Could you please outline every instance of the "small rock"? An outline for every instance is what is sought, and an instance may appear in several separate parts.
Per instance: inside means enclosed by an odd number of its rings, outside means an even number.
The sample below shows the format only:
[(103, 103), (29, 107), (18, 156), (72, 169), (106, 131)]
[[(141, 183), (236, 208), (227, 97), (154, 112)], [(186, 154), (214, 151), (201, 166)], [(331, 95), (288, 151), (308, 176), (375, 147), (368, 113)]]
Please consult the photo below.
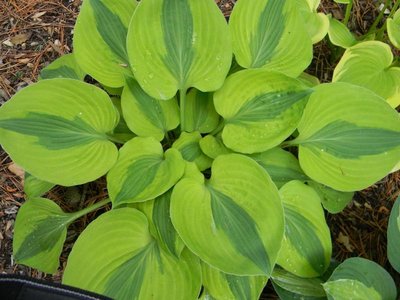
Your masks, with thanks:
[(9, 39), (2, 42), (4, 43), (1, 43), (9, 47), (13, 47), (14, 45)]

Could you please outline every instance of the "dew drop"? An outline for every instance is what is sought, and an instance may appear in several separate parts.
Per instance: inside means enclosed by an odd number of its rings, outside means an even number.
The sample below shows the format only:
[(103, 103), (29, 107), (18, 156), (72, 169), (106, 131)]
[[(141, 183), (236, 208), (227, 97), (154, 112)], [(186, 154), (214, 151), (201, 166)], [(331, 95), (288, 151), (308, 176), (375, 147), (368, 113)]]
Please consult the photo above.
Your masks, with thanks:
[(148, 76), (151, 80), (152, 79), (154, 78), (154, 74), (153, 73), (149, 73)]

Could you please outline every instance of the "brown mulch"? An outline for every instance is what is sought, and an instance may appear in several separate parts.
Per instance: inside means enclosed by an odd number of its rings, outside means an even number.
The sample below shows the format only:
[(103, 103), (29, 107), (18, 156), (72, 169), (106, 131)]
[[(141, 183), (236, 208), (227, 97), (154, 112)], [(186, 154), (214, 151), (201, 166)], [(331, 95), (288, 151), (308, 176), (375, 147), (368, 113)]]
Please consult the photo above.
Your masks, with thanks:
[[(71, 52), (72, 33), (81, 0), (0, 0), (0, 106), (20, 89), (35, 81), (41, 69), (61, 55)], [(387, 262), (386, 251), (386, 233), (389, 214), (395, 200), (400, 193), (400, 172), (388, 176), (373, 186), (356, 194), (353, 202), (342, 213), (335, 215), (328, 215), (327, 219), (330, 226), (334, 245), (334, 256), (340, 261), (353, 256), (360, 256), (374, 260), (386, 268), (400, 284), (400, 279)], [(91, 219), (89, 215), (71, 226), (61, 261), (60, 271), (53, 275), (47, 275), (25, 266), (17, 265), (12, 260), (12, 245), (13, 227), (17, 211), (24, 201), (24, 197), (21, 174), (2, 149), (0, 147), (0, 273), (10, 273), (27, 275), (33, 277), (59, 281), (69, 252), (76, 237)], [(55, 188), (46, 196), (60, 204), (65, 211), (72, 211), (90, 204), (106, 196), (104, 179), (97, 182), (73, 188)], [(331, 45), (324, 41), (315, 45), (314, 59), (309, 72), (320, 78), (321, 82), (329, 82), (338, 59), (333, 58)], [(359, 0), (355, 2), (349, 25), (353, 32), (365, 34), (377, 15), (376, 0)], [(332, 13), (338, 20), (344, 17), (343, 6), (328, 0), (322, 0), (321, 12)], [(227, 18), (236, 0), (216, 0)], [(262, 299), (269, 299), (273, 297), (268, 294)]]

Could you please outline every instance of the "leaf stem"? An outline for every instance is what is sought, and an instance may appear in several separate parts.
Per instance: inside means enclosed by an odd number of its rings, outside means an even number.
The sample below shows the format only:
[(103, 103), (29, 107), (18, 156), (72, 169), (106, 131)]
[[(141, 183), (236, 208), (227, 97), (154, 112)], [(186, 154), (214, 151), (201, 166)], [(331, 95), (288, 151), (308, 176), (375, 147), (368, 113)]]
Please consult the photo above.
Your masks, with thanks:
[(106, 198), (94, 204), (79, 211), (72, 213), (73, 217), (73, 221), (83, 216), (100, 208), (103, 206), (107, 205), (111, 200), (110, 198)]
[(347, 26), (350, 18), (352, 9), (353, 7), (353, 0), (350, 0), (349, 4), (347, 4), (346, 8), (345, 17), (343, 21), (343, 24)]
[(185, 116), (185, 111), (186, 97), (187, 89), (180, 89), (179, 92), (180, 110), (180, 116), (181, 128), (181, 132), (186, 131)]
[(366, 35), (367, 36), (371, 34), (376, 32), (376, 28), (384, 16), (384, 14), (387, 8), (390, 6), (391, 0), (386, 0), (385, 3), (384, 7), (381, 10), (378, 16), (375, 20), (373, 24), (371, 26)]

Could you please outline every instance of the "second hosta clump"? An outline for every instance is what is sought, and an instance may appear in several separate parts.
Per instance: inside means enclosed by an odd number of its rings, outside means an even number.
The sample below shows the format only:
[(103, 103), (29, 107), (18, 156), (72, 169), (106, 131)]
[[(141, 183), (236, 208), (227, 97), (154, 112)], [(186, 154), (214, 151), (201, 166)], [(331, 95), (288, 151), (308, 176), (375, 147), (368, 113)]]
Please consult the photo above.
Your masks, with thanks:
[[(334, 267), (330, 265), (332, 248), (329, 230), (325, 221), (323, 206), (330, 212), (338, 212), (350, 201), (353, 191), (365, 188), (385, 176), (394, 168), (400, 157), (400, 119), (396, 111), (380, 96), (365, 88), (341, 82), (320, 85), (304, 72), (312, 58), (312, 44), (326, 35), (328, 19), (316, 13), (317, 1), (238, 0), (228, 25), (213, 0), (142, 0), (139, 4), (130, 0), (84, 0), (75, 28), (74, 53), (63, 57), (43, 70), (40, 81), (22, 90), (0, 109), (0, 142), (14, 161), (25, 168), (27, 201), (20, 209), (15, 228), (14, 254), (17, 261), (51, 274), (57, 270), (68, 225), (83, 215), (111, 202), (113, 208), (99, 216), (81, 233), (70, 254), (63, 278), (64, 283), (93, 291), (118, 299), (257, 299), (270, 277), (281, 297), (338, 295), (342, 291), (382, 295), (388, 299), (396, 294), (393, 281), (387, 273), (374, 263), (359, 259), (338, 267), (329, 279)], [(55, 184), (67, 186), (80, 185), (97, 179), (106, 174), (109, 198), (75, 213), (64, 213), (56, 203), (39, 197)], [(362, 267), (383, 276), (363, 277), (354, 270)], [(86, 73), (100, 84), (92, 85), (83, 81)], [(307, 30), (306, 22), (320, 25), (319, 30)], [(378, 282), (383, 280), (387, 286), (383, 290)]]

